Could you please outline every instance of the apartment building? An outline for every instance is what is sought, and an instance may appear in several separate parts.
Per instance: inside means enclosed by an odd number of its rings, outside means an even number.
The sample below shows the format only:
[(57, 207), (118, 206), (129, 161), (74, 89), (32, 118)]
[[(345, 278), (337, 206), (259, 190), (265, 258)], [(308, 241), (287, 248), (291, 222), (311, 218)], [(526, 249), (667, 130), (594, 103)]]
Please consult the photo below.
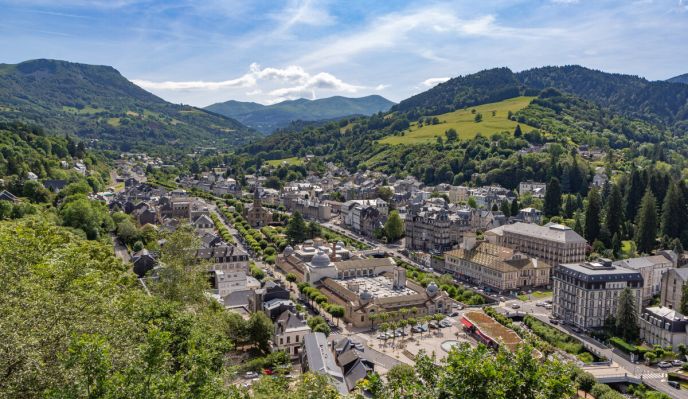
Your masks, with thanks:
[(641, 273), (635, 270), (612, 264), (611, 260), (603, 259), (595, 262), (560, 264), (556, 265), (553, 270), (553, 316), (560, 319), (564, 322), (585, 329), (594, 329), (603, 327), (606, 319), (611, 315), (615, 315), (617, 310), (619, 296), (624, 289), (629, 288), (632, 292), (636, 299), (636, 310), (641, 308), (643, 281)]

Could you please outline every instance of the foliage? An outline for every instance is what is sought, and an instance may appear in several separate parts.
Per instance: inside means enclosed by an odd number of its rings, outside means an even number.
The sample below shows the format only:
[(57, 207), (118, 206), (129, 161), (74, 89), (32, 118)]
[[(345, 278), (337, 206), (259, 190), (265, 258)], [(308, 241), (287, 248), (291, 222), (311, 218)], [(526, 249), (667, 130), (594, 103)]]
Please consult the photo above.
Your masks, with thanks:
[(389, 242), (393, 242), (397, 240), (403, 236), (404, 232), (404, 225), (403, 221), (399, 215), (398, 211), (394, 210), (390, 212), (390, 213), (385, 223), (384, 228), (385, 235)]
[(650, 189), (648, 189), (642, 199), (638, 215), (636, 241), (638, 252), (649, 253), (656, 247), (657, 227), (657, 208), (655, 198)]
[(577, 339), (552, 327), (529, 315), (524, 316), (524, 324), (529, 327), (534, 334), (555, 347), (569, 353), (576, 355), (586, 353), (584, 345)]
[(617, 308), (616, 321), (616, 331), (625, 341), (634, 341), (638, 338), (639, 330), (637, 319), (636, 299), (633, 293), (629, 288), (625, 288), (619, 295)]

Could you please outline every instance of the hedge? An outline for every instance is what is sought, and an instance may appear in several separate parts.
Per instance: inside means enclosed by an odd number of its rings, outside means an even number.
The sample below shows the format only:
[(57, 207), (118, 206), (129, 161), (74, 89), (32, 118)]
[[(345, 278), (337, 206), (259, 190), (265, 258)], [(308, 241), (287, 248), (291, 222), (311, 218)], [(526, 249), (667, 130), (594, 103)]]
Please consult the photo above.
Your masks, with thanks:
[(627, 342), (621, 338), (617, 337), (613, 337), (609, 339), (610, 343), (617, 348), (629, 354), (633, 353), (636, 354), (640, 354), (641, 352), (638, 347)]

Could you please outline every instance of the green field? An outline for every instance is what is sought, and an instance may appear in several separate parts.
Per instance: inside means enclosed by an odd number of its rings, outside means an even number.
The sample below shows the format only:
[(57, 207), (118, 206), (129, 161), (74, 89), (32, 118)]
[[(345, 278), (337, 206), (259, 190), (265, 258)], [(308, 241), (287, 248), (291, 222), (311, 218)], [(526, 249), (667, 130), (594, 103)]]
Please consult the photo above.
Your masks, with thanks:
[[(435, 125), (425, 125), (419, 128), (416, 122), (412, 122), (410, 128), (404, 132), (404, 136), (388, 136), (379, 141), (382, 144), (421, 144), (435, 142), (438, 135), (446, 138), (443, 133), (452, 127), (457, 131), (460, 139), (464, 140), (473, 138), (479, 133), (486, 136), (505, 131), (512, 133), (518, 123), (507, 118), (509, 110), (514, 113), (526, 107), (535, 98), (522, 96), (501, 101), (458, 110), (436, 116), (441, 122)], [(476, 113), (482, 114), (482, 121), (477, 124), (474, 120)], [(522, 124), (521, 127), (524, 133), (535, 128)]]
[(270, 160), (266, 161), (265, 163), (271, 166), (276, 167), (280, 166), (283, 162), (287, 164), (288, 165), (302, 165), (304, 161), (300, 158), (296, 157), (291, 157), (289, 158)]
[(107, 111), (103, 108), (94, 108), (89, 105), (81, 109), (78, 109), (74, 107), (67, 106), (63, 106), (62, 109), (65, 112), (73, 113), (83, 115), (90, 115), (105, 112)]

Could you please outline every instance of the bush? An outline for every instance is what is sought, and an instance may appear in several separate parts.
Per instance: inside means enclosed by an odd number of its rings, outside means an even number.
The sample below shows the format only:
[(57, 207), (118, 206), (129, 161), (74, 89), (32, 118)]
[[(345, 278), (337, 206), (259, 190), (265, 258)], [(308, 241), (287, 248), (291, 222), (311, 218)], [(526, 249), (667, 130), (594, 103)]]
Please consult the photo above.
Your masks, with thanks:
[(633, 353), (638, 354), (639, 352), (638, 347), (627, 342), (621, 338), (617, 337), (613, 337), (609, 339), (609, 341), (613, 346), (629, 354)]
[[(534, 334), (553, 346), (571, 354), (577, 355), (585, 352), (583, 344), (575, 338), (552, 327), (529, 315), (526, 315), (523, 322), (532, 330)], [(588, 353), (588, 355), (593, 356)]]

